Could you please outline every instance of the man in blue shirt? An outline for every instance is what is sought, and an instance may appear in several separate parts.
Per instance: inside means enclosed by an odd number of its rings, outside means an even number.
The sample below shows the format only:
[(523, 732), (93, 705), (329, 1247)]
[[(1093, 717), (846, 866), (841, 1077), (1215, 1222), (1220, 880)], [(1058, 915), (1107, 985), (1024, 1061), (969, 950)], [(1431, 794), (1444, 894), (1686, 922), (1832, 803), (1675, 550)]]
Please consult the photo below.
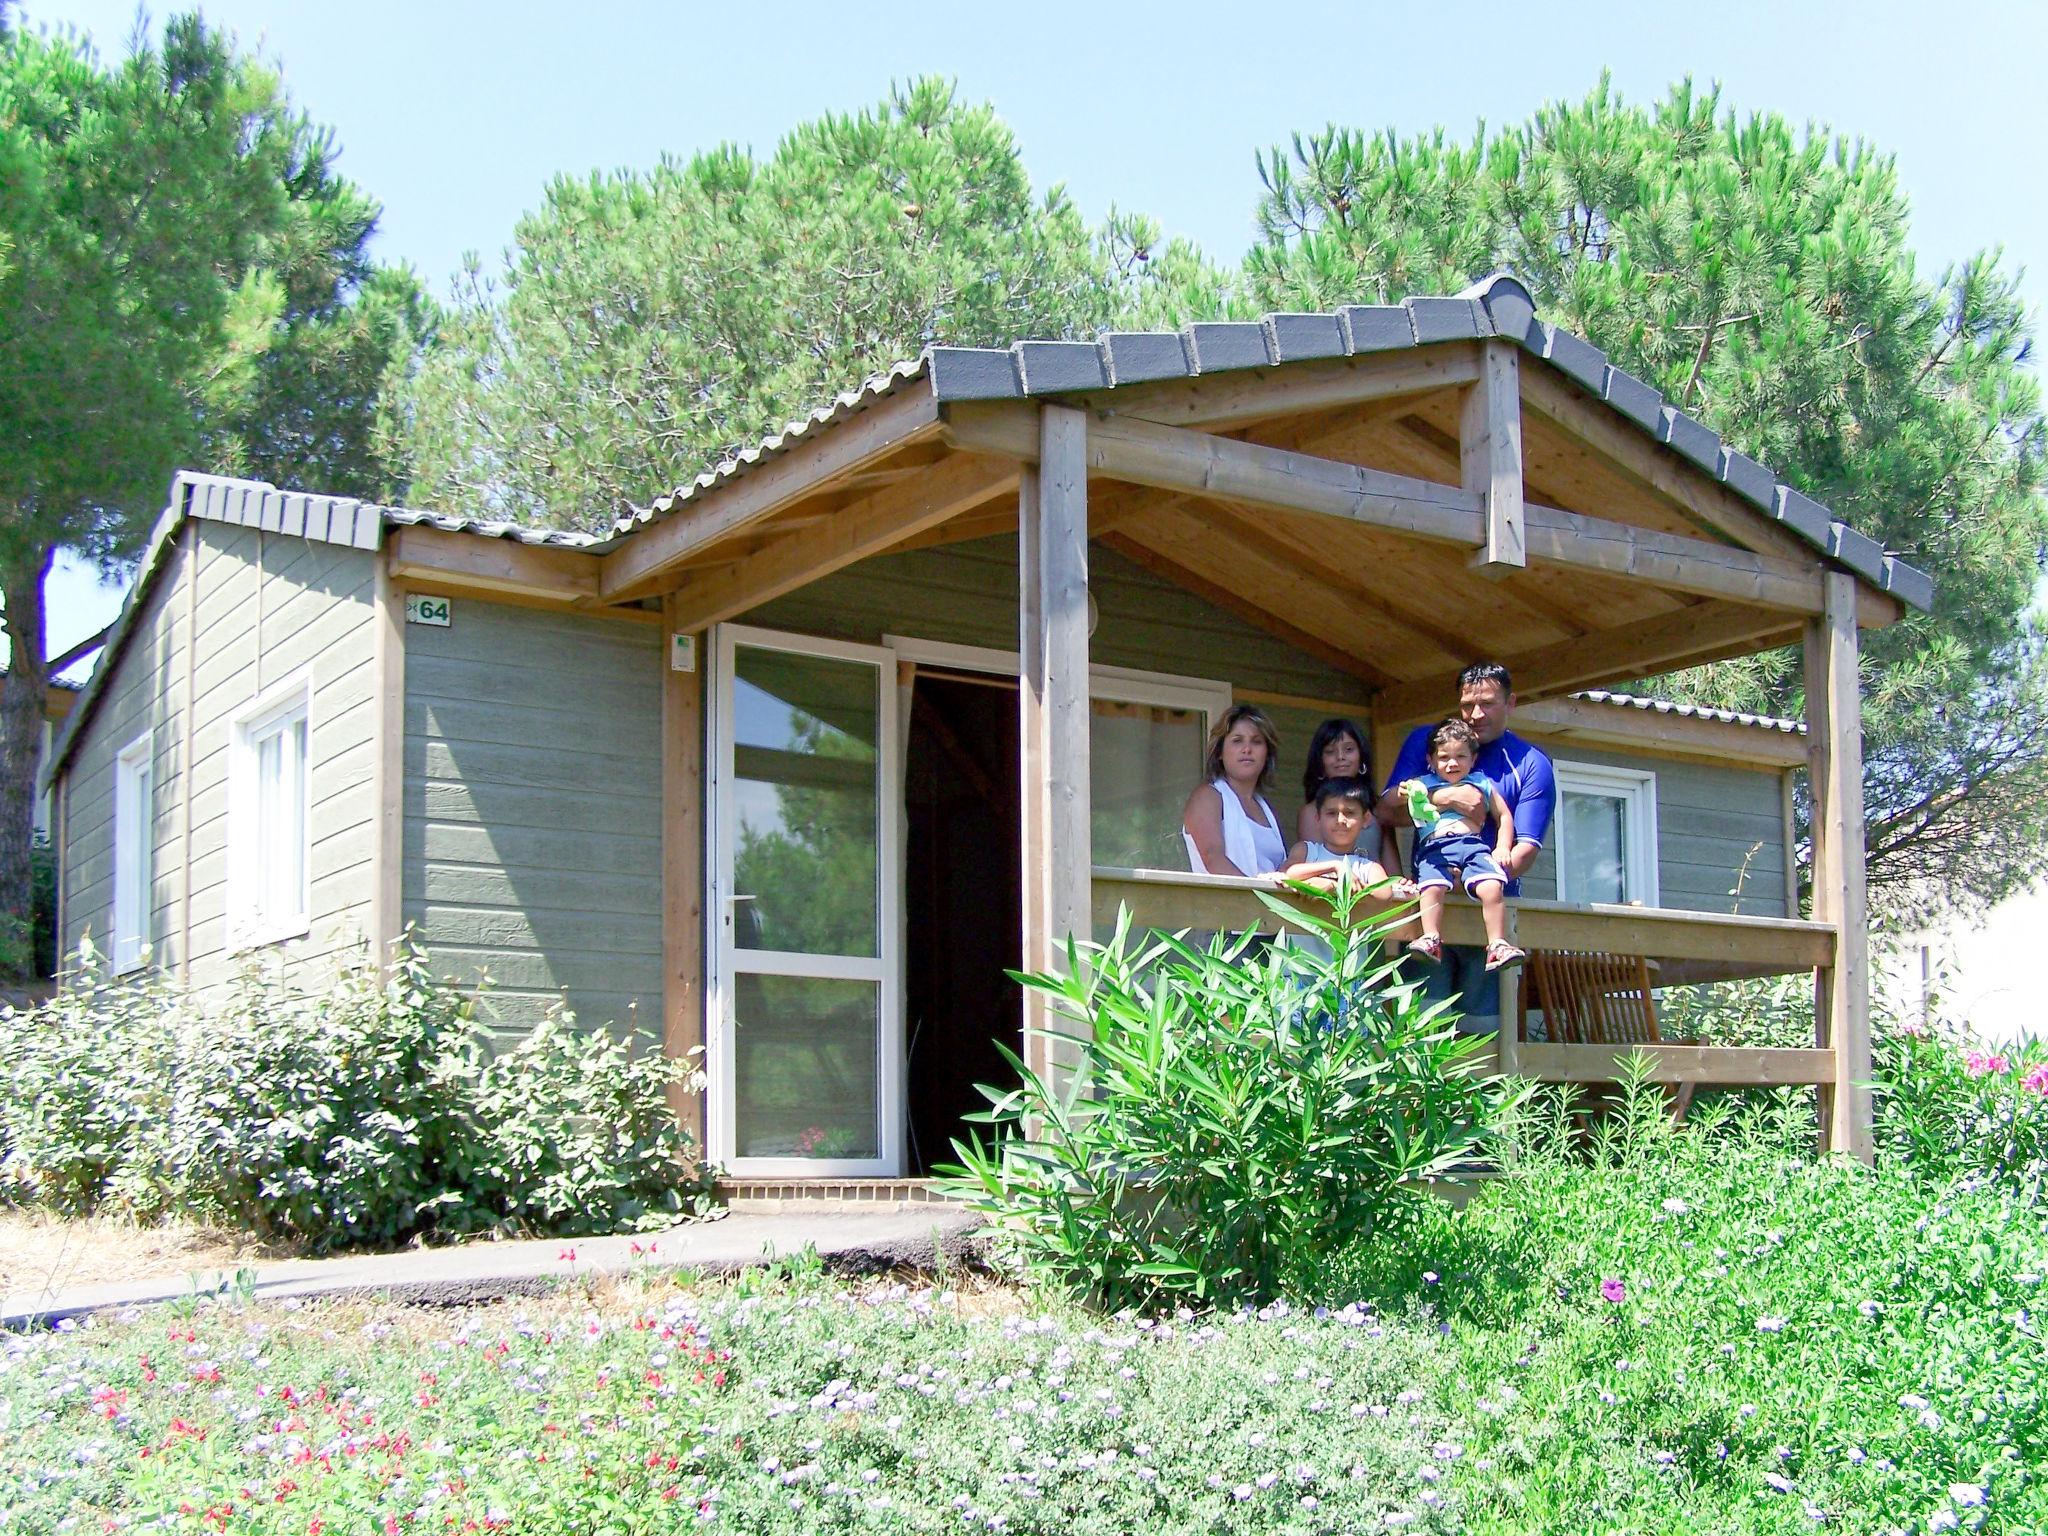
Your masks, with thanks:
[[(1552, 764), (1544, 753), (1505, 728), (1516, 703), (1508, 670), (1494, 661), (1469, 665), (1459, 677), (1458, 716), (1473, 728), (1481, 743), (1474, 770), (1495, 782), (1512, 815), (1516, 840), (1505, 866), (1508, 897), (1520, 895), (1519, 880), (1539, 856), (1557, 800)], [(1432, 999), (1463, 997), (1463, 1015), (1457, 1027), (1464, 1033), (1496, 1033), (1501, 1025), (1499, 975), (1485, 971), (1483, 947), (1447, 946), (1441, 963), (1426, 967), (1425, 992)], [(1433, 723), (1415, 727), (1405, 738), (1375, 812), (1388, 828), (1413, 826), (1399, 785), (1428, 771), (1426, 747)], [(1495, 833), (1491, 821), (1481, 835), (1490, 843)]]

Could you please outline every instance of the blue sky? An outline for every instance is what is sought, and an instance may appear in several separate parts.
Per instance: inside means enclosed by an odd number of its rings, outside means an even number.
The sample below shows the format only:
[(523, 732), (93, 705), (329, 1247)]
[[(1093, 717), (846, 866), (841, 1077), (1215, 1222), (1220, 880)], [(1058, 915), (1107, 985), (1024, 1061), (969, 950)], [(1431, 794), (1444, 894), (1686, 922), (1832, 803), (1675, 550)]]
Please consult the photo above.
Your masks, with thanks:
[[(378, 255), (409, 262), (441, 293), (467, 250), (492, 263), (554, 175), (641, 166), (731, 140), (765, 153), (797, 121), (878, 101), (894, 80), (938, 72), (996, 106), (1016, 132), (1036, 184), (1062, 183), (1091, 220), (1114, 204), (1146, 212), (1223, 258), (1243, 254), (1258, 186), (1252, 153), (1331, 122), (1406, 132), (1514, 122), (1548, 99), (1583, 96), (1606, 66), (1624, 96), (1650, 100), (1681, 76), (1722, 84), (1725, 106), (1772, 110), (1870, 140), (1895, 156), (1914, 211), (1913, 238), (1929, 271), (1989, 244), (2004, 244), (2038, 312), (2048, 295), (2048, 97), (2037, 76), (2048, 47), (2048, 6), (2026, 0), (1926, 3), (1555, 3), (1541, 10), (1460, 6), (1136, 4), (739, 6), (356, 0), (348, 5), (217, 0), (203, 9), (279, 66), (297, 103), (337, 131), (342, 169), (385, 204)], [(50, 644), (58, 650), (108, 621), (119, 596), (68, 566), (50, 584)], [(117, 56), (137, 14), (124, 0), (21, 0), (24, 23), (77, 27)]]

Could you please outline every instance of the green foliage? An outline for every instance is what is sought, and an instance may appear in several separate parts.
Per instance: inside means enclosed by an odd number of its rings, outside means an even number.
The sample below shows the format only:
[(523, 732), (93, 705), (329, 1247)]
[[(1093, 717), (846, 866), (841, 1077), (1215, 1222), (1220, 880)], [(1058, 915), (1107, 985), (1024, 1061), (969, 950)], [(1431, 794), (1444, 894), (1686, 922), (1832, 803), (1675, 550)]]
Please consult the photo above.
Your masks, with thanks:
[[(2024, 306), (1996, 252), (1975, 257), (1930, 282), (1918, 274), (1908, 242), (1908, 210), (1891, 160), (1870, 146), (1797, 130), (1775, 113), (1739, 118), (1685, 82), (1650, 110), (1621, 100), (1604, 82), (1582, 102), (1546, 105), (1527, 122), (1458, 142), (1440, 131), (1410, 139), (1334, 127), (1261, 157), (1260, 242), (1246, 258), (1241, 285), (1254, 309), (1300, 309), (1455, 291), (1492, 268), (1509, 267), (1529, 282), (1543, 315), (1580, 334), (1850, 522), (1937, 576), (1937, 610), (1867, 638), (1864, 684), (1868, 850), (1878, 896), (1895, 907), (1930, 899), (1990, 900), (2030, 880), (2048, 837), (2048, 678), (2025, 614), (2048, 538), (2041, 469), (2047, 441)], [(1658, 680), (1656, 689), (1700, 702), (1797, 714), (1803, 686), (1796, 653), (1780, 652)]]
[(679, 163), (552, 182), (542, 209), (519, 222), (502, 286), (473, 262), (400, 411), (417, 500), (596, 530), (727, 452), (750, 445), (831, 396), (935, 341), (1005, 345), (1017, 336), (1067, 336), (1104, 324), (1113, 307), (1102, 254), (1061, 189), (1034, 197), (1013, 137), (990, 107), (963, 104), (946, 81), (926, 78), (899, 89), (874, 109), (800, 125), (764, 160), (729, 144)]
[(2048, 1045), (2031, 1038), (2015, 1046), (1989, 1047), (1976, 1044), (1949, 1029), (1907, 1024), (1879, 1033), (1874, 1048), (1877, 1103), (1877, 1139), (1881, 1156), (1898, 1159), (1932, 1181), (1979, 1179), (2005, 1185), (2037, 1203), (2048, 1180)]
[(1451, 1482), (1468, 1530), (1938, 1530), (1978, 1521), (1981, 1531), (2031, 1531), (2048, 1518), (2048, 1487), (2036, 1474), (2048, 1449), (2048, 1370), (2033, 1320), (2048, 1259), (2042, 1208), (1991, 1188), (1947, 1192), (1897, 1163), (1871, 1170), (1788, 1154), (1784, 1128), (1768, 1112), (1715, 1113), (1704, 1127), (1672, 1129), (1656, 1087), (1639, 1080), (1605, 1134), (1589, 1151), (1559, 1095), (1545, 1092), (1523, 1107), (1513, 1175), (1490, 1183), (1463, 1213), (1437, 1209), (1401, 1250), (1363, 1247), (1329, 1265), (1322, 1295), (1423, 1310), (1448, 1330), (1447, 1355), (1430, 1372), (1467, 1390), (1464, 1465), (1493, 1468), (1482, 1483)]
[(433, 980), (424, 953), (402, 950), (387, 981), (367, 961), (310, 990), (257, 968), (220, 994), (186, 993), (164, 976), (118, 981), (88, 947), (63, 991), (40, 1009), (0, 1013), (0, 1194), (68, 1214), (111, 1208), (145, 1219), (174, 1214), (223, 1221), (266, 1235), (299, 1237), (319, 1247), (378, 1246), (493, 1227), (577, 1234), (667, 1224), (692, 1209), (682, 1165), (688, 1150), (663, 1097), (684, 1066), (551, 1018), (511, 1051), (489, 1057), (474, 998)]
[(1081, 1029), (1045, 1035), (1058, 1066), (1042, 1074), (1013, 1057), (1022, 1086), (985, 1090), (995, 1107), (980, 1118), (998, 1128), (994, 1145), (955, 1142), (962, 1164), (942, 1171), (947, 1190), (997, 1219), (1016, 1256), (1033, 1275), (1091, 1296), (1103, 1305), (1271, 1296), (1302, 1279), (1334, 1244), (1388, 1235), (1423, 1198), (1402, 1182), (1439, 1175), (1480, 1146), (1506, 1095), (1474, 1069), (1483, 1038), (1456, 1035), (1444, 1004), (1426, 1005), (1379, 946), (1393, 919), (1350, 923), (1359, 893), (1343, 889), (1329, 918), (1306, 916), (1278, 900), (1271, 904), (1327, 947), (1279, 943), (1260, 951), (1248, 936), (1218, 935), (1200, 950), (1181, 937), (1134, 937), (1123, 914), (1109, 943), (1073, 946), (1066, 975), (1020, 977)]
[[(330, 1529), (377, 1529), (430, 1502), (434, 1522), (511, 1521), (520, 1532), (672, 1531), (679, 1521), (778, 1536), (822, 1530), (1299, 1533), (1405, 1530), (1433, 1535), (1550, 1532), (2038, 1531), (2048, 1526), (2048, 1385), (2036, 1318), (2048, 1257), (2041, 1213), (1988, 1188), (1942, 1196), (1905, 1173), (1788, 1158), (1768, 1121), (1673, 1133), (1654, 1091), (1598, 1157), (1530, 1129), (1514, 1176), (1486, 1182), (1465, 1209), (1423, 1201), (1396, 1244), (1368, 1241), (1327, 1256), (1316, 1291), (1329, 1305), (1105, 1316), (1048, 1298), (834, 1282), (806, 1255), (734, 1284), (690, 1285), (645, 1269), (620, 1284), (475, 1310), (246, 1306), (225, 1297), (11, 1340), (0, 1375), (0, 1432), (15, 1523), (44, 1531), (110, 1511), (193, 1531), (213, 1526), (303, 1536), (316, 1512)], [(305, 1455), (358, 1435), (382, 1437), (374, 1455)], [(1523, 1121), (1559, 1119), (1556, 1103), (1532, 1103)]]

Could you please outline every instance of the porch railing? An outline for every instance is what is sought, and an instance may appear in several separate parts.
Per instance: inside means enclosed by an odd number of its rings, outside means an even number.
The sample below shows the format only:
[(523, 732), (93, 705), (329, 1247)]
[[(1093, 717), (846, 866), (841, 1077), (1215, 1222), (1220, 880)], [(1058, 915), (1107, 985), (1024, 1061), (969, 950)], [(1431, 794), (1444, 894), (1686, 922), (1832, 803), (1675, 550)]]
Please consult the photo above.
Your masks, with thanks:
[[(1826, 972), (1836, 964), (1839, 935), (1828, 923), (1657, 909), (1522, 899), (1509, 903), (1515, 941), (1531, 950), (1597, 951), (1646, 957), (1654, 963), (1658, 988), (1748, 977)], [(1669, 1043), (1643, 1046), (1547, 1043), (1520, 1039), (1518, 1029), (1507, 1029), (1495, 1044), (1499, 1069), (1541, 1081), (1590, 1083), (1616, 1080), (1623, 1058), (1638, 1053), (1648, 1058), (1653, 1079), (1663, 1083), (1726, 1086), (1813, 1085), (1822, 1096), (1823, 1127), (1836, 1082), (1868, 1079), (1868, 1062), (1846, 1062), (1830, 1043), (1803, 1048), (1741, 1048)], [(1098, 932), (1113, 926), (1119, 907), (1129, 908), (1135, 926), (1162, 930), (1283, 930), (1286, 924), (1259, 899), (1258, 892), (1274, 890), (1268, 881), (1182, 872), (1096, 866), (1092, 882), (1093, 920)], [(1482, 944), (1484, 933), (1477, 904), (1456, 897), (1446, 904), (1442, 934), (1449, 943)], [(1503, 1018), (1517, 1019), (1512, 980), (1502, 996)], [(1283, 893), (1281, 899), (1306, 905), (1305, 900)]]

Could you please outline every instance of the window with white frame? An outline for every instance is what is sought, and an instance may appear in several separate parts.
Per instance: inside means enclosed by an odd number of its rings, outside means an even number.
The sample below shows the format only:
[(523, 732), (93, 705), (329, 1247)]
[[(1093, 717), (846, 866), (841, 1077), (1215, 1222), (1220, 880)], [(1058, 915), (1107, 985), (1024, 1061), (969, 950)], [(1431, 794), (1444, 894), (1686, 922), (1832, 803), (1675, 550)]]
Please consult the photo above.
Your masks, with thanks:
[(1656, 776), (1653, 772), (1602, 765), (1557, 761), (1554, 766), (1559, 798), (1549, 837), (1557, 874), (1559, 900), (1572, 903), (1659, 906), (1657, 859)]
[(270, 692), (234, 721), (230, 773), (231, 914), (235, 941), (242, 945), (258, 945), (304, 934), (309, 928), (309, 783), (310, 685), (303, 677)]
[(115, 759), (114, 790), (114, 909), (112, 925), (112, 951), (116, 971), (129, 971), (144, 964), (149, 946), (153, 883), (153, 734), (147, 732), (124, 747)]

